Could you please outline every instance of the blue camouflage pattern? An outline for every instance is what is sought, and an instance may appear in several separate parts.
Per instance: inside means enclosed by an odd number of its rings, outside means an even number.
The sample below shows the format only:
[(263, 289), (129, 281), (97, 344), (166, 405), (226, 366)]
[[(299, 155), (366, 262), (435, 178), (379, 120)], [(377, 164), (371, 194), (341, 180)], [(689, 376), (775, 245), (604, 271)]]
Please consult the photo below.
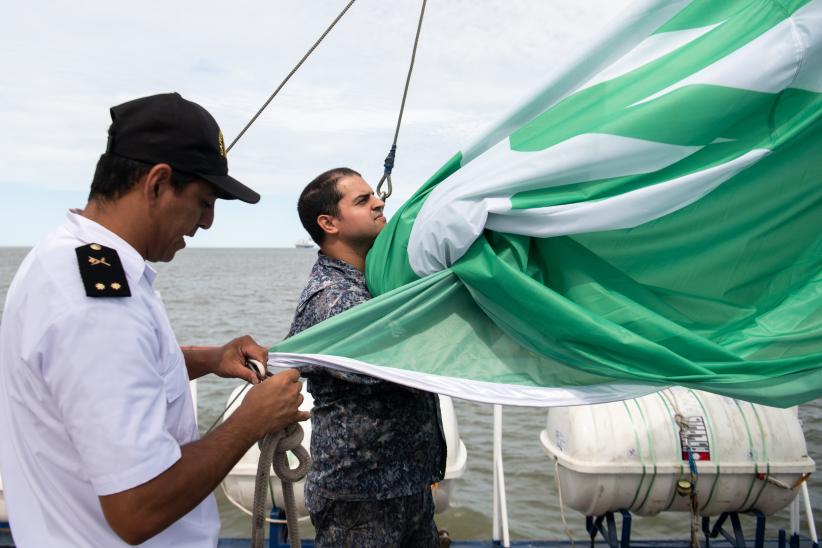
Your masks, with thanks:
[[(307, 506), (311, 512), (324, 506), (323, 499), (351, 501), (381, 500), (430, 492), (429, 485), (443, 480), (446, 452), (442, 430), (438, 396), (364, 375), (312, 366), (301, 369), (308, 380), (308, 390), (313, 397), (311, 449), (312, 465), (307, 477), (305, 492)], [(364, 274), (351, 265), (320, 253), (299, 300), (289, 337), (371, 298)]]
[(365, 501), (349, 501), (322, 499), (316, 512), (312, 514), (312, 520), (317, 531), (314, 543), (315, 548), (439, 548), (439, 535), (433, 519), (435, 508), (431, 494), (429, 489), (428, 492), (385, 500)]

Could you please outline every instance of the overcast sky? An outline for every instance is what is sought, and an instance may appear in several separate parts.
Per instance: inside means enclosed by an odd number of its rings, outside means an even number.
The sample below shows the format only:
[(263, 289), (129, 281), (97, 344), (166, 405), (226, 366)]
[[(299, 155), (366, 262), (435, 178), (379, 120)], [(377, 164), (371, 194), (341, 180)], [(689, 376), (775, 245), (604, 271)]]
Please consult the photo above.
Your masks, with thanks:
[[(0, 150), (0, 246), (31, 246), (61, 222), (68, 207), (83, 207), (95, 163), (105, 146), (110, 106), (141, 96), (175, 90), (211, 111), (229, 143), (345, 4), (346, 0), (285, 0), (217, 2), (199, 0), (174, 2), (19, 1), (0, 18), (0, 119), (4, 136)], [(394, 130), (421, 1), (415, 0), (358, 0), (228, 156), (230, 173), (263, 195), (256, 206), (218, 201), (214, 227), (197, 235), (192, 246), (289, 247), (305, 236), (294, 209), (302, 186), (323, 170), (344, 165), (360, 171), (373, 186), (378, 182)], [(386, 208), (389, 215), (448, 158), (539, 88), (562, 63), (574, 57), (629, 1), (620, 0), (429, 0), (403, 123), (393, 178), (395, 191)]]

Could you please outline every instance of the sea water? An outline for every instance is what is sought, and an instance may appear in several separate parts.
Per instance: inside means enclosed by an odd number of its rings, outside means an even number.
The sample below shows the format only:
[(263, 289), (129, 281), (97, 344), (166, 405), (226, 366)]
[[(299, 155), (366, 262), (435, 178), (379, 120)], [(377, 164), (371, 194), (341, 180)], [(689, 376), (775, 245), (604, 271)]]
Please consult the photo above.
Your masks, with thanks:
[[(317, 254), (309, 249), (194, 249), (182, 250), (172, 263), (155, 265), (159, 272), (155, 287), (160, 291), (180, 344), (205, 345), (222, 344), (239, 335), (249, 334), (261, 344), (269, 346), (282, 339), (290, 326), (296, 301)], [(510, 531), (512, 539), (566, 539), (552, 466), (539, 443), (539, 433), (545, 426), (545, 409), (506, 407), (503, 413), (503, 450)], [(438, 525), (449, 530), (454, 539), (489, 539), (492, 533), (492, 406), (454, 400), (460, 435), (468, 450), (467, 470), (456, 483), (449, 509), (436, 517)], [(223, 410), (229, 394), (240, 381), (206, 377), (199, 381), (198, 411), (201, 430), (207, 428)], [(689, 516), (684, 513), (668, 513), (655, 517), (635, 518), (632, 529), (633, 538), (689, 538)], [(822, 461), (822, 400), (816, 400), (799, 408), (810, 456), (818, 462)], [(249, 537), (251, 519), (232, 506), (217, 488), (224, 537)], [(4, 302), (9, 283), (28, 250), (21, 248), (0, 248), (0, 302)], [(584, 516), (566, 507), (565, 512), (568, 529), (578, 542), (586, 539)], [(817, 529), (822, 531), (822, 479), (815, 475), (808, 480), (812, 504), (817, 508)], [(774, 537), (778, 528), (789, 528), (789, 513), (786, 509), (769, 519), (768, 532)], [(745, 519), (747, 534), (752, 535), (752, 520)], [(311, 536), (311, 528), (307, 526), (303, 536)]]

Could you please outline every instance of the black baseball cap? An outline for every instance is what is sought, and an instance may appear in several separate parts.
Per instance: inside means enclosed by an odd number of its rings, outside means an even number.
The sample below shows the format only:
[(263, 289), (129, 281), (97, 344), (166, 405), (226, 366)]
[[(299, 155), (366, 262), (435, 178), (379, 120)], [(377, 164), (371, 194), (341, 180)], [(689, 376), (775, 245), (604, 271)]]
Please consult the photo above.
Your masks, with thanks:
[(175, 92), (136, 99), (111, 108), (110, 112), (112, 120), (108, 133), (107, 153), (150, 164), (166, 163), (179, 172), (196, 176), (215, 185), (220, 192), (218, 197), (226, 199), (238, 199), (248, 203), (257, 203), (260, 198), (259, 194), (228, 175), (226, 152), (223, 136), (215, 119), (200, 105), (183, 98)]

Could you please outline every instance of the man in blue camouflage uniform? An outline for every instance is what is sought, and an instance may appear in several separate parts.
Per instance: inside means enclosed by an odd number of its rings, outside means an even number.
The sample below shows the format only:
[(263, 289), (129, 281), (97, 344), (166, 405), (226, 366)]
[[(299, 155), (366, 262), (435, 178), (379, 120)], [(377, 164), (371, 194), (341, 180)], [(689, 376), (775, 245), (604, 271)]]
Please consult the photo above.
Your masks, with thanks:
[[(316, 547), (392, 547), (425, 548), (438, 546), (438, 534), (433, 520), (434, 508), (430, 485), (443, 479), (446, 447), (442, 436), (438, 396), (359, 374), (310, 366), (302, 370), (313, 398), (311, 452), (313, 463), (306, 482), (305, 497), (316, 532)], [(299, 199), (298, 210), (303, 225), (321, 249), (299, 301), (288, 337), (371, 298), (364, 275), (365, 257), (386, 221), (382, 213), (384, 204), (357, 172), (346, 168), (339, 168), (322, 174), (306, 187)]]

